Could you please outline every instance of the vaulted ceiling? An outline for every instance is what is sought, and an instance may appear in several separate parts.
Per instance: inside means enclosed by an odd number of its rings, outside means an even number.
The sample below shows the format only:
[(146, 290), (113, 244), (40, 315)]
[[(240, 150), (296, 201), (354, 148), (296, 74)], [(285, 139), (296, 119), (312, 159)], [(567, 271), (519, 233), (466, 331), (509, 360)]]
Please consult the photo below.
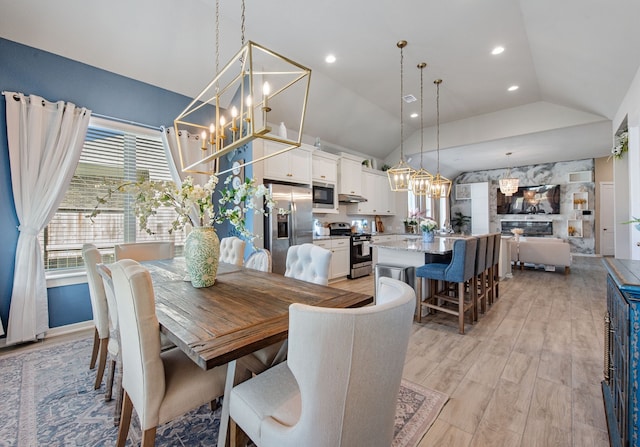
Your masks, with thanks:
[[(404, 93), (420, 97), (418, 62), (426, 62), (424, 93), (424, 167), (435, 172), (435, 78), (443, 78), (440, 94), (440, 171), (451, 176), (464, 171), (605, 156), (610, 152), (613, 117), (640, 64), (640, 25), (640, 3), (636, 0), (452, 0), (446, 1), (420, 0), (327, 0), (321, 1), (279, 0), (246, 0), (246, 37), (313, 69), (305, 133), (309, 143), (319, 136), (325, 147), (350, 150), (393, 163), (399, 159), (400, 127), (400, 51), (395, 44), (402, 39), (409, 41), (404, 51)], [(190, 96), (199, 93), (215, 74), (215, 0), (113, 0), (108, 2), (20, 0), (1, 0), (0, 36)], [(240, 48), (240, 1), (220, 0), (220, 59), (223, 64)], [(419, 110), (420, 100), (404, 106), (404, 154), (416, 168), (420, 162), (420, 119), (408, 115)], [(492, 55), (490, 50), (499, 45), (506, 49), (501, 55)], [(323, 61), (329, 52), (337, 56), (334, 65)], [(512, 84), (520, 86), (515, 92), (506, 91)], [(510, 160), (503, 154), (513, 152)]]

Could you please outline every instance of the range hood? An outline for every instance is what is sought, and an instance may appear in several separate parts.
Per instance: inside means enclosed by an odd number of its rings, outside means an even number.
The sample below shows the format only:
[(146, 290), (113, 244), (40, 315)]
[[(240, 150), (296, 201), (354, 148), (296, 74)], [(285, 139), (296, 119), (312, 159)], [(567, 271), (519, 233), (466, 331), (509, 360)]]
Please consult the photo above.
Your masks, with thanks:
[(356, 203), (369, 201), (367, 199), (359, 195), (349, 194), (338, 194), (338, 201), (341, 203)]

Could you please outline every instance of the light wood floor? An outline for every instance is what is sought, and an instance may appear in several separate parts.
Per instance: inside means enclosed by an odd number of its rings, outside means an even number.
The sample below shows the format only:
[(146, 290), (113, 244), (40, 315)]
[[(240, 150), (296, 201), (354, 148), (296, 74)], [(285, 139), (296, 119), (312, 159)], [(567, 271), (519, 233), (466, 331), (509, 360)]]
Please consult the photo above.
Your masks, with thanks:
[[(437, 420), (420, 443), (420, 447), (574, 446), (580, 447), (609, 445), (600, 384), (603, 376), (603, 318), (606, 308), (605, 292), (606, 274), (600, 258), (575, 256), (570, 274), (537, 270), (514, 271), (513, 277), (500, 283), (500, 298), (476, 324), (465, 327), (466, 335), (457, 334), (457, 317), (442, 314), (426, 317), (421, 324), (415, 322), (404, 370), (404, 378), (448, 394), (450, 398)], [(373, 294), (373, 276), (336, 282), (331, 286)]]

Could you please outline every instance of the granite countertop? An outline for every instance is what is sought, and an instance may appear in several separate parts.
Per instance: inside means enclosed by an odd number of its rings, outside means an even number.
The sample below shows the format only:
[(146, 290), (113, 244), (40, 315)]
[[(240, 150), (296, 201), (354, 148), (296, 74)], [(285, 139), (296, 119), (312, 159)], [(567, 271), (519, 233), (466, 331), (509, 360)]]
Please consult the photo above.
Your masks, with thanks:
[(374, 243), (370, 244), (379, 248), (381, 248), (402, 251), (407, 251), (420, 252), (432, 254), (446, 254), (451, 252), (453, 248), (453, 244), (456, 238), (440, 237), (436, 235), (434, 242), (426, 243), (423, 242), (421, 237), (412, 237), (397, 241)]
[(341, 239), (347, 239), (350, 237), (348, 236), (322, 236), (314, 235), (313, 238), (314, 241), (324, 240)]

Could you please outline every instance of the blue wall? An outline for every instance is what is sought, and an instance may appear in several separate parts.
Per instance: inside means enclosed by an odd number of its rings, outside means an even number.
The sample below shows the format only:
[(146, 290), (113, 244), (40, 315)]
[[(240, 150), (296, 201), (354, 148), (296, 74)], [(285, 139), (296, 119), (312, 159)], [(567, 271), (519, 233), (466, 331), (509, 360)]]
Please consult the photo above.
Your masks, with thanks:
[[(36, 94), (50, 101), (62, 100), (91, 109), (93, 113), (156, 126), (171, 126), (175, 117), (190, 103), (190, 98), (56, 55), (0, 38), (0, 90)], [(0, 109), (0, 257), (2, 264), (0, 271), (0, 315), (6, 331), (13, 281), (15, 253), (18, 235), (17, 227), (18, 223), (13, 202), (6, 130), (6, 106), (2, 97)], [(86, 285), (49, 288), (50, 326), (54, 327), (91, 319), (91, 308)]]

